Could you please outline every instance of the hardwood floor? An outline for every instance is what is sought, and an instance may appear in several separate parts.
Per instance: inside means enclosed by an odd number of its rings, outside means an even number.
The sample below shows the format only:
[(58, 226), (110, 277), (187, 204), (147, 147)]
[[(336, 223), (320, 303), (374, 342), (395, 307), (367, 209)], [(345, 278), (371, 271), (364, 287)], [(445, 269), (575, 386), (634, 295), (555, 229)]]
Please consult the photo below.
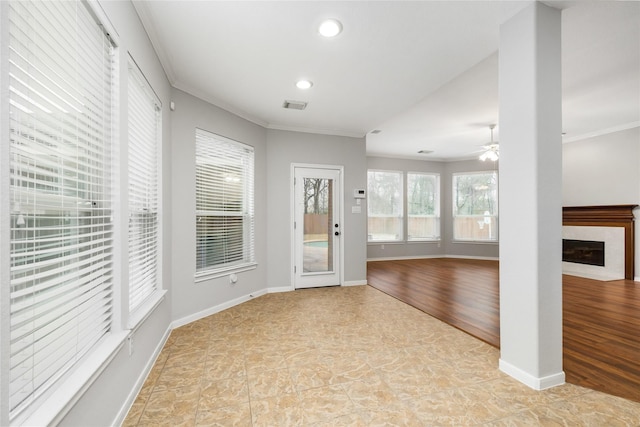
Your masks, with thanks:
[[(563, 276), (563, 336), (564, 348), (563, 361), (567, 382), (623, 397), (640, 402), (640, 283), (626, 280), (604, 282), (570, 276)], [(497, 261), (489, 261), (443, 258), (429, 259), (369, 262), (367, 276), (370, 285), (490, 344), (499, 347), (499, 278)]]

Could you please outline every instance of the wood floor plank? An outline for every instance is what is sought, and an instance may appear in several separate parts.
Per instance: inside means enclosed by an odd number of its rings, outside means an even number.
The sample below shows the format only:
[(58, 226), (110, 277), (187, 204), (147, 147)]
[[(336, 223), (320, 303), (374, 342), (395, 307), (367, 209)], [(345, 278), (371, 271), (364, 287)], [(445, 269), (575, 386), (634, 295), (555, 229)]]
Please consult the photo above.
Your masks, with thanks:
[[(594, 389), (640, 402), (640, 283), (626, 280), (604, 282), (564, 275), (563, 280), (563, 367), (568, 382)], [(368, 263), (367, 279), (370, 285), (494, 346), (499, 348), (499, 266), (497, 261), (438, 258), (428, 259), (388, 261), (373, 261)]]

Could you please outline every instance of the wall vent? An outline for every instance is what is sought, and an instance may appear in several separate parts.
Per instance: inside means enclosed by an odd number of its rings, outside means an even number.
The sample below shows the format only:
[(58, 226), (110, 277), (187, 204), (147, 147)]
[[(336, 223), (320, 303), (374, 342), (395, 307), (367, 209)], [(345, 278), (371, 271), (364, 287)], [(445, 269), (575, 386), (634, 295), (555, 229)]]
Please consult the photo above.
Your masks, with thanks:
[(299, 101), (285, 100), (283, 104), (283, 108), (290, 109), (300, 110), (304, 110), (307, 106), (306, 102)]

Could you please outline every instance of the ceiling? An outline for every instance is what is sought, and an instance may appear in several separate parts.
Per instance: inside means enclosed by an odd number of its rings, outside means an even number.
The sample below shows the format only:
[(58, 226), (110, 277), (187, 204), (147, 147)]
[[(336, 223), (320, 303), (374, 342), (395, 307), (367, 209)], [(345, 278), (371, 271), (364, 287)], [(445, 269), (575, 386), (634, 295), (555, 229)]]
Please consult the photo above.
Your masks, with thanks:
[[(498, 63), (499, 25), (531, 3), (525, 1), (184, 1), (134, 1), (135, 6), (173, 86), (267, 128), (359, 137), (366, 136), (368, 155), (448, 161), (475, 157), (490, 138), (489, 125), (498, 123)], [(564, 142), (640, 126), (640, 2), (596, 1), (545, 1), (562, 10), (563, 123)], [(341, 20), (344, 32), (329, 40), (319, 35), (316, 28), (325, 17)], [(306, 110), (283, 109), (284, 100), (308, 102)], [(313, 87), (302, 91), (294, 85), (301, 77), (313, 81)], [(431, 150), (431, 154), (418, 154), (418, 150)], [(499, 128), (495, 128), (494, 138), (499, 139)]]

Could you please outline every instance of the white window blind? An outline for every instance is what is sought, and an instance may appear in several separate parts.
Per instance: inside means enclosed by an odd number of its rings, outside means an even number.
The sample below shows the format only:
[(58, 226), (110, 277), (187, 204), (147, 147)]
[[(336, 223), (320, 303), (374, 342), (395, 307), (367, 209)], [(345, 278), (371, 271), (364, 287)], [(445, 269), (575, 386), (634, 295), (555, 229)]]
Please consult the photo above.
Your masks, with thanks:
[(403, 240), (403, 173), (394, 171), (384, 171), (368, 170), (368, 190), (369, 196), (367, 204), (368, 214), (368, 241), (399, 241)]
[(161, 129), (160, 103), (152, 89), (135, 63), (130, 60), (128, 78), (128, 136), (128, 195), (129, 217), (129, 311), (133, 312), (158, 288), (159, 234), (158, 147)]
[(252, 147), (225, 138), (200, 129), (196, 130), (196, 275), (254, 264), (254, 151)]
[(70, 369), (110, 331), (112, 306), (112, 225), (111, 200), (112, 44), (83, 2), (10, 1), (9, 6), (9, 88), (9, 99), (10, 167), (10, 370), (9, 387), (10, 416), (14, 417)]

